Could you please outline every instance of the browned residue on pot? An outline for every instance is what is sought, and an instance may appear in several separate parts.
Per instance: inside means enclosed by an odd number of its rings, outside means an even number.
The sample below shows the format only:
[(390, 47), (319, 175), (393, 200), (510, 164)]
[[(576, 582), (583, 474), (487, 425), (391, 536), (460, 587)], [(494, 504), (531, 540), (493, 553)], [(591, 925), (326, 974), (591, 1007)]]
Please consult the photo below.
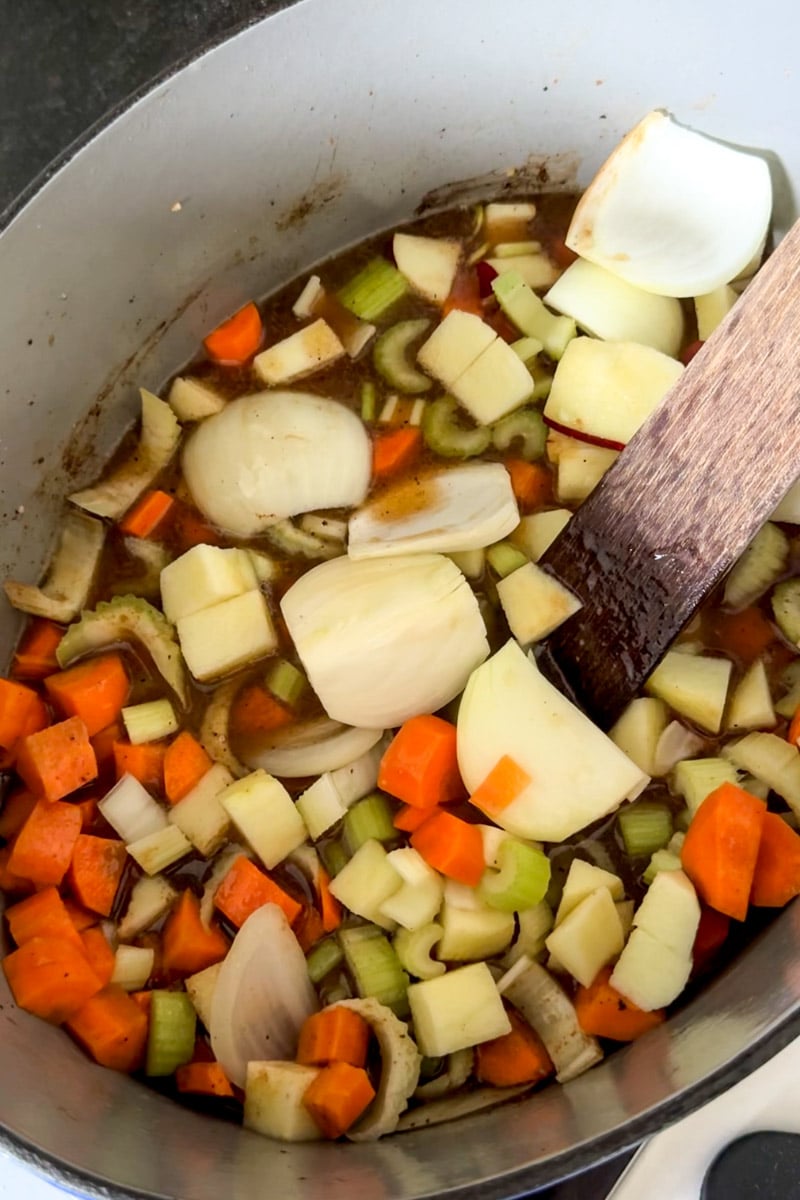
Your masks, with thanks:
[(550, 156), (531, 155), (521, 166), (491, 172), (443, 185), (428, 192), (417, 206), (416, 214), (420, 216), (444, 209), (545, 190), (553, 191), (576, 190), (580, 159), (576, 153), (564, 153)]
[(345, 187), (346, 177), (341, 174), (329, 176), (313, 185), (282, 215), (275, 220), (276, 230), (283, 232), (300, 227), (316, 212), (340, 197)]

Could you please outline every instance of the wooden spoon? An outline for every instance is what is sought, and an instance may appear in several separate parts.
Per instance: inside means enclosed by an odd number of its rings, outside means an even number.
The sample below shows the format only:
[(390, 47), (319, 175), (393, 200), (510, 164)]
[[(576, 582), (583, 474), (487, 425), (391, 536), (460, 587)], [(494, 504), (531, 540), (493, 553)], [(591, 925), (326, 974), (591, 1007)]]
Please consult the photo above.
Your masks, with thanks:
[(539, 664), (546, 673), (606, 729), (634, 696), (692, 614), (733, 563), (800, 474), (800, 220), (773, 253), (727, 317), (544, 556), (540, 563), (577, 594), (584, 607), (550, 637)]

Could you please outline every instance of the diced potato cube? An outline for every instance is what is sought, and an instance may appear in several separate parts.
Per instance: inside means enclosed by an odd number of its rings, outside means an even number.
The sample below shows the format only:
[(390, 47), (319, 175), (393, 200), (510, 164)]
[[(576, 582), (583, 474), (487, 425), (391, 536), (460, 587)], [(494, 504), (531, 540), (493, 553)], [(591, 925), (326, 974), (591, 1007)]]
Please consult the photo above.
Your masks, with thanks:
[(388, 852), (387, 861), (398, 874), (403, 882), (400, 888), (382, 902), (381, 909), (382, 914), (410, 931), (433, 921), (441, 905), (443, 890), (443, 881), (440, 875), (428, 865), (415, 849), (408, 847)]
[(219, 796), (233, 781), (233, 776), (223, 764), (214, 764), (191, 791), (170, 810), (169, 820), (179, 828), (203, 856), (210, 857), (220, 848), (227, 838), (230, 827), (230, 817), (219, 801)]
[(419, 1051), (425, 1056), (438, 1057), (502, 1036), (511, 1031), (511, 1025), (489, 968), (483, 961), (452, 970), (440, 976), (409, 985), (408, 996)]
[(326, 772), (317, 779), (297, 798), (297, 808), (301, 815), (312, 840), (317, 840), (343, 817), (347, 810), (331, 777), (331, 773)]
[(612, 741), (647, 774), (652, 776), (656, 774), (656, 754), (660, 739), (669, 722), (669, 715), (666, 705), (660, 699), (644, 697), (633, 700), (624, 711), (609, 732)]
[(253, 364), (257, 374), (268, 385), (287, 384), (306, 377), (332, 364), (345, 355), (345, 348), (330, 326), (323, 319), (319, 319), (265, 350), (255, 357)]
[(384, 848), (376, 839), (367, 839), (329, 884), (331, 894), (353, 912), (390, 931), (396, 927), (396, 921), (384, 913), (382, 907), (385, 901), (403, 886), (403, 880), (391, 864)]
[(635, 928), (644, 930), (680, 956), (691, 956), (701, 911), (694, 887), (682, 870), (671, 870), (657, 873), (634, 916), (633, 923)]
[(475, 908), (459, 907), (445, 900), (439, 920), (443, 930), (442, 937), (437, 947), (437, 955), (444, 961), (464, 961), (484, 959), (503, 952), (511, 942), (515, 931), (514, 914), (492, 909), (479, 903)]
[(236, 827), (268, 869), (274, 867), (305, 841), (307, 833), (303, 820), (287, 790), (279, 781), (260, 768), (226, 787), (218, 796), (218, 801)]
[(163, 610), (168, 620), (174, 623), (197, 612), (256, 588), (258, 581), (249, 552), (238, 548), (226, 549), (200, 543), (163, 568), (160, 578)]
[(319, 1072), (319, 1068), (291, 1062), (266, 1062), (250, 1061), (247, 1066), (243, 1122), (245, 1127), (277, 1140), (292, 1142), (318, 1140), (323, 1136), (303, 1103), (303, 1095)]
[(729, 660), (681, 653), (673, 650), (667, 653), (645, 684), (646, 690), (664, 701), (677, 712), (693, 721), (709, 732), (718, 733), (720, 729), (727, 696), (732, 664)]
[(614, 901), (621, 901), (624, 896), (624, 887), (622, 879), (618, 876), (584, 860), (576, 858), (572, 861), (563, 887), (561, 899), (556, 917), (556, 924), (560, 923), (580, 902), (600, 887), (606, 887)]
[(393, 236), (393, 253), (397, 267), (416, 291), (435, 303), (443, 303), (450, 293), (461, 253), (461, 243), (453, 239), (424, 237), (400, 232)]
[(524, 551), (531, 561), (537, 562), (566, 526), (573, 514), (569, 509), (557, 508), (522, 517), (519, 524), (510, 536), (510, 541)]
[(697, 321), (698, 338), (704, 341), (708, 339), (734, 305), (738, 298), (737, 294), (729, 284), (723, 284), (712, 292), (696, 297), (694, 303)]
[(226, 401), (224, 397), (199, 380), (189, 377), (179, 377), (174, 380), (169, 393), (168, 401), (178, 419), (183, 422), (198, 421), (215, 414), (225, 407)]
[(577, 439), (566, 437), (560, 440), (557, 468), (556, 491), (559, 502), (563, 504), (578, 504), (587, 498), (617, 459), (620, 452), (615, 450), (582, 442)]
[(182, 651), (190, 670), (196, 679), (203, 681), (213, 679), (270, 654), (277, 648), (278, 641), (264, 596), (256, 589), (182, 618), (176, 625)]
[(751, 665), (732, 693), (726, 716), (726, 730), (733, 731), (737, 730), (770, 729), (776, 724), (776, 717), (772, 702), (771, 693), (764, 662), (758, 658)]
[(478, 424), (489, 425), (520, 406), (533, 394), (534, 382), (526, 366), (504, 340), (498, 337), (454, 380), (448, 385), (451, 392)]
[(417, 361), (425, 370), (449, 388), (496, 338), (495, 332), (476, 315), (453, 309), (444, 319), (420, 348), (417, 355)]
[(529, 562), (497, 582), (497, 593), (510, 628), (516, 639), (524, 646), (545, 637), (581, 608), (581, 601), (554, 577), (548, 574), (534, 563)]
[(582, 901), (566, 916), (546, 939), (547, 949), (578, 982), (587, 987), (592, 983), (599, 970), (615, 959), (622, 951), (624, 939), (620, 918), (609, 890), (600, 886)]
[(649, 1011), (665, 1007), (677, 998), (686, 986), (692, 967), (692, 955), (681, 955), (672, 950), (644, 929), (634, 928), (610, 978), (611, 985), (625, 997), (644, 1010)]

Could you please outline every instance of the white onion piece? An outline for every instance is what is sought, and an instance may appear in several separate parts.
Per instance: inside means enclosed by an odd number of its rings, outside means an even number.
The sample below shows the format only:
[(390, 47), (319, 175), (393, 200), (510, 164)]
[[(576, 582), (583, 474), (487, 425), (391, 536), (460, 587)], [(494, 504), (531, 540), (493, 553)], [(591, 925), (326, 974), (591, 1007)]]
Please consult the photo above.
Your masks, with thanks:
[(418, 475), (384, 490), (352, 516), (349, 523), (348, 555), (354, 560), (402, 554), (428, 552), (448, 553), (482, 549), (505, 537), (519, 523), (519, 514), (508, 472), (500, 463), (482, 463), (435, 471)]
[(342, 557), (323, 563), (301, 577), (284, 595), (280, 605), (290, 634), (311, 683), (326, 712), (336, 720), (364, 728), (393, 728), (414, 714), (436, 711), (460, 693), (473, 670), (489, 653), (485, 627), (475, 595), (454, 563), (441, 555), (419, 554), (357, 561)]
[(272, 904), (266, 904), (251, 914), (240, 928), (221, 967), (213, 997), (210, 1034), (213, 1052), (231, 1081), (244, 1088), (248, 1061), (294, 1059), (300, 1029), (305, 1019), (319, 1008), (317, 997), (309, 978), (304, 954), (281, 909)]
[(359, 728), (348, 726), (327, 718), (319, 718), (299, 726), (293, 725), (277, 732), (257, 743), (254, 739), (243, 747), (242, 760), (253, 769), (261, 768), (276, 776), (284, 778), (301, 778), (339, 769), (348, 765), (371, 749), (383, 736), (383, 729)]
[(702, 751), (704, 743), (700, 737), (678, 721), (672, 721), (662, 732), (656, 745), (654, 759), (654, 775), (659, 777), (667, 775), (679, 761), (693, 757)]
[(364, 499), (370, 482), (372, 453), (368, 435), (358, 416), (336, 401), (308, 393), (277, 390), (242, 397), (229, 403), (224, 410), (202, 422), (188, 440), (183, 456), (184, 476), (194, 500), (206, 517), (232, 534), (244, 537), (255, 535), (280, 520), (317, 509), (355, 506)]
[(654, 294), (637, 287), (602, 267), (585, 259), (578, 259), (568, 267), (544, 297), (545, 303), (560, 313), (573, 319), (583, 330), (605, 341), (640, 343), (674, 357), (678, 354), (682, 342), (684, 327), (683, 311), (678, 299)]
[(754, 154), (742, 152), (679, 125), (664, 111), (653, 111), (631, 131), (597, 173), (578, 204), (565, 241), (573, 251), (648, 292), (675, 297), (701, 296), (734, 279), (754, 256), (765, 236), (772, 208), (771, 180), (766, 162)]

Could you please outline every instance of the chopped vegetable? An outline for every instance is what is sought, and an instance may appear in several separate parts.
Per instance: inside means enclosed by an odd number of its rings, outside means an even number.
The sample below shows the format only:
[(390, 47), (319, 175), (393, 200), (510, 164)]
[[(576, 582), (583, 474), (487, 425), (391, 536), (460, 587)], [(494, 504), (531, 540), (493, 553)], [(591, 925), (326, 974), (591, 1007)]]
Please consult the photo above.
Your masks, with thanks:
[(673, 829), (671, 815), (666, 805), (653, 801), (639, 801), (635, 804), (621, 809), (616, 820), (628, 855), (632, 858), (647, 856), (666, 845), (672, 835)]
[(45, 681), (45, 687), (52, 702), (65, 717), (80, 717), (84, 724), (90, 737), (114, 722), (119, 715), (128, 696), (130, 685), (127, 673), (120, 654), (111, 653), (96, 657), (49, 676)]
[(255, 304), (250, 302), (221, 324), (211, 333), (204, 338), (204, 345), (211, 358), (222, 363), (237, 365), (245, 362), (255, 354), (261, 343), (263, 336), (263, 326), (260, 314)]
[(489, 427), (477, 425), (471, 428), (466, 427), (459, 419), (459, 412), (456, 400), (450, 396), (444, 396), (426, 405), (422, 420), (422, 432), (426, 444), (434, 453), (447, 458), (469, 458), (483, 453), (491, 443), (492, 431)]
[(15, 608), (38, 617), (63, 623), (73, 620), (86, 603), (99, 565), (105, 538), (105, 528), (101, 522), (83, 513), (68, 511), (63, 520), (59, 544), (44, 583), (40, 587), (7, 580), (3, 585), (8, 599)]
[(418, 427), (404, 426), (384, 433), (377, 433), (373, 441), (372, 471), (374, 480), (380, 480), (405, 470), (416, 460), (420, 453), (422, 436)]
[(406, 293), (408, 286), (402, 274), (383, 258), (375, 257), (338, 292), (338, 299), (351, 312), (362, 320), (373, 321), (381, 316), (399, 300)]
[(151, 997), (145, 1067), (145, 1073), (149, 1076), (171, 1076), (176, 1068), (190, 1061), (194, 1052), (196, 1015), (190, 1000), (185, 992), (154, 990)]
[(222, 960), (228, 952), (229, 943), (216, 924), (207, 927), (201, 922), (199, 900), (190, 890), (184, 890), (176, 901), (164, 925), (162, 936), (162, 961), (164, 969), (184, 976), (198, 972)]
[(14, 654), (12, 673), (15, 679), (39, 680), (56, 671), (58, 667), (56, 652), (64, 630), (51, 621), (39, 618), (30, 622), (21, 639)]
[(776, 622), (784, 635), (788, 640), (796, 645), (800, 645), (800, 579), (794, 577), (777, 585), (772, 594), (771, 603)]
[(412, 320), (402, 321), (390, 327), (378, 338), (373, 349), (373, 360), (377, 371), (390, 386), (406, 394), (415, 395), (428, 391), (431, 386), (431, 380), (413, 367), (408, 358), (409, 347), (429, 328), (430, 321), (424, 318)]
[(485, 867), (483, 844), (479, 830), (474, 826), (447, 812), (441, 811), (433, 814), (411, 834), (410, 843), (418, 851), (428, 864), (446, 876), (473, 887), (479, 883)]
[(22, 738), (18, 744), (16, 770), (28, 789), (49, 801), (56, 801), (97, 777), (97, 762), (83, 721), (76, 716)]
[(175, 1073), (177, 1087), (179, 1092), (198, 1095), (222, 1097), (233, 1097), (234, 1093), (229, 1080), (219, 1063), (213, 1062), (192, 1062), (178, 1067)]
[(142, 1064), (148, 1039), (148, 1018), (139, 1006), (118, 985), (110, 984), (88, 999), (66, 1022), (66, 1027), (72, 1035), (97, 1062), (104, 1066), (127, 1072), (137, 1070)]
[(135, 745), (115, 740), (113, 744), (113, 754), (116, 778), (119, 780), (127, 774), (132, 776), (140, 782), (143, 787), (160, 792), (163, 787), (163, 765), (166, 747), (161, 743), (146, 743)]
[(789, 556), (789, 541), (785, 534), (774, 524), (765, 522), (728, 574), (724, 589), (724, 602), (734, 608), (746, 607), (751, 604), (769, 589), (785, 572)]
[(125, 845), (120, 841), (80, 833), (73, 847), (69, 871), (69, 883), (72, 893), (81, 905), (103, 916), (110, 916), (126, 861)]
[(374, 1098), (375, 1092), (364, 1069), (355, 1067), (344, 1061), (336, 1061), (322, 1068), (308, 1086), (303, 1097), (303, 1102), (325, 1137), (335, 1139), (347, 1131), (365, 1111)]
[(313, 1065), (326, 1065), (333, 1062), (342, 1061), (356, 1067), (363, 1067), (366, 1062), (370, 1028), (366, 1020), (352, 1009), (334, 1005), (308, 1017), (300, 1032), (297, 1054), (297, 1062)]
[(544, 899), (550, 880), (550, 863), (545, 854), (539, 849), (512, 838), (504, 838), (500, 845), (498, 853), (498, 871), (487, 869), (482, 876), (478, 890), (480, 897), (492, 908), (507, 912), (516, 912), (533, 907)]
[(36, 936), (32, 938), (17, 949), (3, 958), (2, 967), (14, 998), (19, 1007), (54, 1024), (61, 1024), (80, 1010), (86, 1002), (100, 990), (102, 985), (89, 963), (82, 949), (61, 938)]
[(765, 816), (764, 803), (741, 788), (729, 783), (724, 783), (704, 799), (691, 821), (681, 852), (682, 865), (704, 901), (719, 912), (741, 921), (746, 917)]
[(600, 971), (588, 987), (579, 986), (575, 998), (575, 1008), (580, 1025), (585, 1033), (615, 1041), (632, 1041), (660, 1025), (666, 1017), (663, 1010), (644, 1011), (623, 996), (610, 984), (611, 968), (607, 967)]
[(602, 1051), (595, 1038), (584, 1032), (579, 1023), (575, 1008), (563, 989), (542, 966), (534, 962), (526, 962), (522, 971), (504, 990), (504, 995), (520, 1012), (540, 1037), (555, 1067), (559, 1082), (566, 1082), (587, 1070), (602, 1058)]
[(171, 804), (176, 804), (190, 793), (212, 766), (211, 758), (188, 730), (182, 730), (166, 749), (163, 762), (164, 789), (168, 800)]
[(478, 1080), (496, 1087), (505, 1087), (523, 1083), (535, 1084), (554, 1073), (554, 1066), (542, 1042), (532, 1028), (512, 1009), (508, 1014), (511, 1025), (510, 1032), (495, 1039), (479, 1044), (476, 1049), (475, 1073)]
[(381, 761), (378, 776), (378, 786), (406, 803), (419, 808), (427, 808), (440, 803), (447, 803), (463, 798), (464, 790), (458, 770), (455, 726), (439, 717), (427, 715), (410, 718), (405, 722), (390, 744)]
[(244, 854), (240, 854), (234, 861), (215, 891), (214, 904), (225, 917), (236, 927), (241, 928), (252, 914), (266, 904), (278, 905), (289, 923), (293, 924), (301, 912), (301, 905), (248, 859)]
[(160, 490), (156, 489), (148, 492), (142, 497), (124, 517), (120, 523), (120, 531), (130, 536), (143, 539), (151, 536), (165, 519), (174, 505), (174, 497)]
[(749, 903), (761, 907), (782, 907), (800, 893), (800, 836), (777, 814), (766, 812), (764, 816)]

